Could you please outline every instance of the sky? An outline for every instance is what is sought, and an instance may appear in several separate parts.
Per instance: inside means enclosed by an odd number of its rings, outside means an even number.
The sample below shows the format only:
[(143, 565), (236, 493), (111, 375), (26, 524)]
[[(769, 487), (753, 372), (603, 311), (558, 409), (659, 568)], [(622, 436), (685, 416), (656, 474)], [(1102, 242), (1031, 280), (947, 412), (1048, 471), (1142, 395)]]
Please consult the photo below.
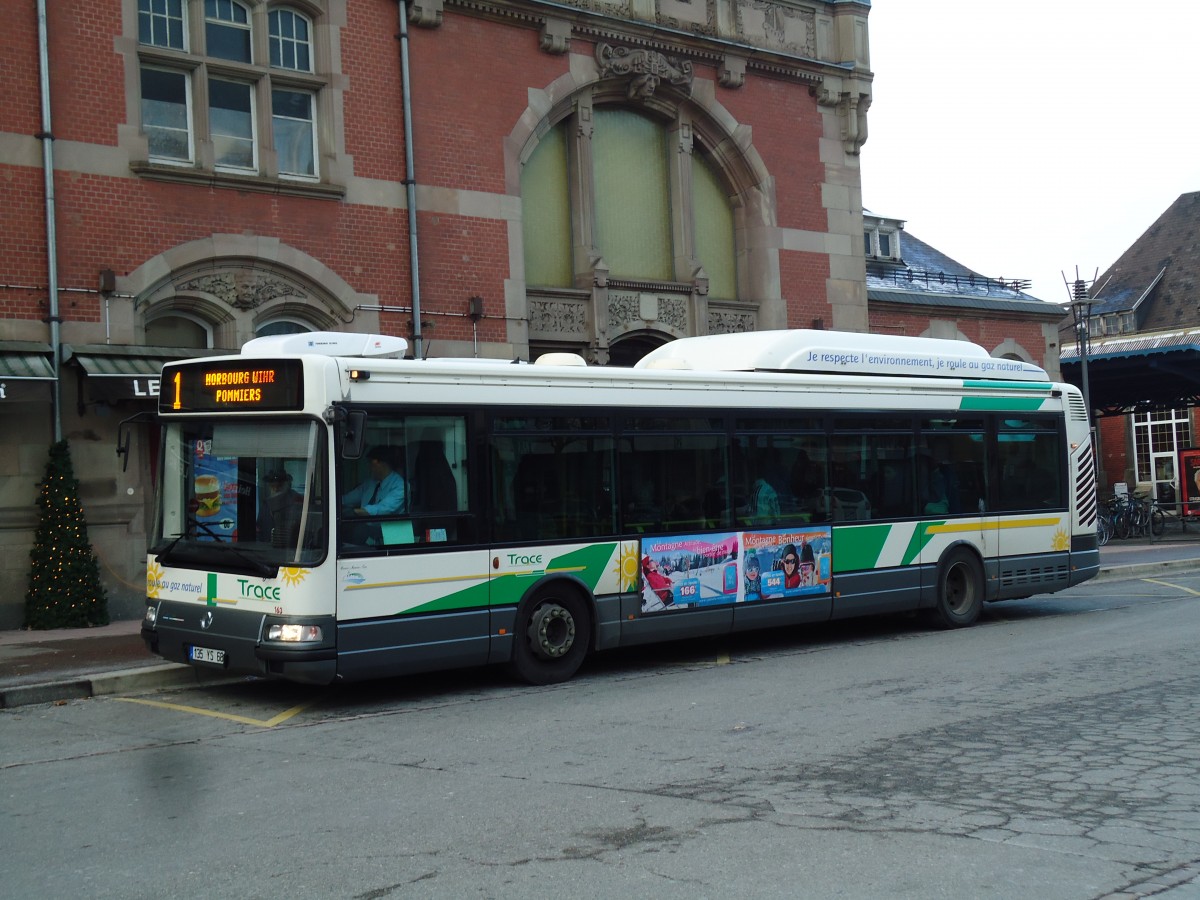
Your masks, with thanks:
[(1090, 281), (1114, 263), (1181, 194), (1200, 191), (1200, 2), (1133, 4), (1096, 0), (873, 0), (868, 22), (873, 85), (867, 139), (860, 156), (864, 207), (876, 214), (905, 220), (908, 232), (985, 277), (1032, 280), (1031, 295), (1058, 304), (1070, 300), (1062, 273)]

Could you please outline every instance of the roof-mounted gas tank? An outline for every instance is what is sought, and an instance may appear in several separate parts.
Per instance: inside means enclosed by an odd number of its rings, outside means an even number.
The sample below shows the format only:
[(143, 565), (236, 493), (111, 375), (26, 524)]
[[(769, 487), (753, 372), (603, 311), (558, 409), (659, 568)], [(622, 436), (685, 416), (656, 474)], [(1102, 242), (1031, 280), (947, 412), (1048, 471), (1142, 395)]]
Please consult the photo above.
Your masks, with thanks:
[(405, 338), (370, 334), (331, 332), (310, 332), (304, 333), (268, 336), (252, 339), (244, 344), (241, 351), (242, 356), (263, 357), (310, 354), (337, 357), (392, 358), (402, 357), (409, 346)]
[(1045, 370), (1024, 361), (991, 357), (983, 347), (967, 341), (797, 329), (700, 336), (680, 339), (655, 348), (636, 364), (636, 368), (708, 371), (775, 371), (946, 377), (1030, 381), (1048, 381)]

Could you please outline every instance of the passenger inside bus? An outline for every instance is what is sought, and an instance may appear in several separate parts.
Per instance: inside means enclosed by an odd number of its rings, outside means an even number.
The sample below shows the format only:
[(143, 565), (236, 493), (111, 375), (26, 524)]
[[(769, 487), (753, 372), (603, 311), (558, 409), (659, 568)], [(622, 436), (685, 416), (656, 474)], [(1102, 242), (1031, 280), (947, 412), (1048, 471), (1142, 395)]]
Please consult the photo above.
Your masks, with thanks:
[(260, 541), (268, 542), (277, 547), (294, 547), (298, 539), (303, 501), (301, 495), (292, 488), (292, 476), (284, 470), (273, 470), (265, 476), (264, 481), (267, 487), (267, 494), (260, 506), (258, 523), (258, 537)]

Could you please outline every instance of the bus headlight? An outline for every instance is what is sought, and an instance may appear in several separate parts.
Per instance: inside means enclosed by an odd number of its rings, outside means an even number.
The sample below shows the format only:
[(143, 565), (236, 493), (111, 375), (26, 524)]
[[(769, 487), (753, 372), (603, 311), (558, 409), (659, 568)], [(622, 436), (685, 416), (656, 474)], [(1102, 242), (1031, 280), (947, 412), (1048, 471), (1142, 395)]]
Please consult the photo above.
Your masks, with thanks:
[(156, 623), (158, 607), (155, 603), (151, 605), (147, 605), (144, 616), (143, 625), (149, 628), (153, 628)]
[(317, 625), (295, 624), (273, 624), (268, 627), (266, 635), (267, 640), (289, 642), (319, 642), (323, 640), (322, 628)]

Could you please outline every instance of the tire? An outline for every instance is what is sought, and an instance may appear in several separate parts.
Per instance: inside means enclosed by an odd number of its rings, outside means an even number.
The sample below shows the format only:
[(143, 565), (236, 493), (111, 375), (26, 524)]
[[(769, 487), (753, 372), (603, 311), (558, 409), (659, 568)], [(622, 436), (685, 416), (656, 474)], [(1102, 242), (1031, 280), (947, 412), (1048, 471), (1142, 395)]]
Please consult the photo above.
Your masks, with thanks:
[(507, 668), (513, 676), (530, 684), (544, 685), (568, 681), (578, 670), (590, 647), (592, 624), (587, 604), (575, 593), (568, 589), (550, 587), (540, 590), (520, 605), (515, 625), (513, 653)]
[(1161, 536), (1165, 529), (1165, 516), (1162, 510), (1158, 508), (1153, 508), (1150, 514), (1150, 525), (1153, 536)]
[(1114, 520), (1115, 530), (1115, 535), (1120, 539), (1127, 539), (1130, 535), (1130, 518), (1128, 510), (1122, 509), (1116, 516)]
[(1111, 538), (1112, 534), (1112, 526), (1106, 515), (1102, 513), (1097, 517), (1097, 537), (1099, 546), (1105, 546)]
[(984, 600), (984, 579), (982, 565), (974, 553), (964, 548), (952, 550), (944, 556), (939, 567), (936, 605), (930, 612), (930, 617), (937, 626), (945, 628), (962, 628), (974, 624), (981, 614)]

